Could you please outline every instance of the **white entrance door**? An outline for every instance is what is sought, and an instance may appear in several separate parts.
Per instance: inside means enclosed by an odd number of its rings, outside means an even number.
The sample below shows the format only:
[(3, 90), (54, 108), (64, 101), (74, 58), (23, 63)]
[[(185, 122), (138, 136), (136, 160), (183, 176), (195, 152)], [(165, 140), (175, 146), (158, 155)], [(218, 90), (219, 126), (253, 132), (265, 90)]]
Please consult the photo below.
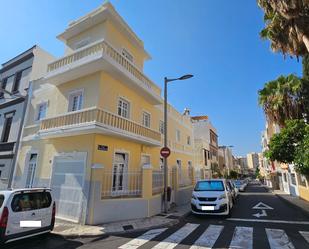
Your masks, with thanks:
[(37, 162), (37, 154), (35, 153), (31, 154), (30, 153), (30, 158), (29, 158), (27, 174), (26, 181), (26, 188), (31, 188), (33, 186), (34, 176), (35, 178), (35, 173)]
[(85, 173), (87, 153), (80, 152), (78, 153), (70, 153), (63, 155), (54, 157), (54, 161), (52, 173), (51, 186), (56, 203), (56, 216), (60, 218), (67, 219), (75, 222), (79, 222), (81, 220), (82, 208), (85, 199), (84, 190)]
[(127, 169), (127, 157), (125, 153), (116, 153), (115, 156), (113, 169), (112, 182), (112, 194), (115, 195), (123, 193), (123, 192), (127, 187), (126, 188), (127, 182), (127, 173), (126, 175)]

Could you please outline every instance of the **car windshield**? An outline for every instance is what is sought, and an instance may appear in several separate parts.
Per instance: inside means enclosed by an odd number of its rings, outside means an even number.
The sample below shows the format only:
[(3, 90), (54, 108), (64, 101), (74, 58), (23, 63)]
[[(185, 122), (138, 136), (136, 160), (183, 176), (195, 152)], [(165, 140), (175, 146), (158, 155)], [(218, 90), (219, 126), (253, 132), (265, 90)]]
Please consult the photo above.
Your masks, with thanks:
[(197, 183), (195, 188), (194, 191), (224, 191), (224, 186), (222, 181), (202, 181)]
[(239, 180), (238, 180), (234, 182), (236, 186), (237, 185), (242, 185), (242, 182)]
[(0, 208), (1, 208), (4, 201), (4, 195), (0, 195)]

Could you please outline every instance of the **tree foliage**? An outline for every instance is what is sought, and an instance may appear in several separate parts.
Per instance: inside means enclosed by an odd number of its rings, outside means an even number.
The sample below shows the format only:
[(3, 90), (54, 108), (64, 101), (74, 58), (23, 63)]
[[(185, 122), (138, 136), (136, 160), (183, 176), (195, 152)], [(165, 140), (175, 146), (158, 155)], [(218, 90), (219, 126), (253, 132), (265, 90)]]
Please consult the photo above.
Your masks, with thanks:
[(295, 165), (297, 171), (304, 175), (309, 176), (309, 125), (307, 125), (306, 128), (304, 137), (297, 148), (295, 153), (295, 157), (294, 161)]
[(233, 179), (237, 179), (238, 175), (238, 173), (236, 171), (232, 170), (230, 172), (230, 178)]
[(303, 117), (305, 110), (305, 104), (302, 97), (301, 93), (303, 86), (303, 81), (298, 77), (292, 74), (287, 76), (281, 76), (276, 79), (265, 84), (264, 88), (258, 91), (259, 98), (258, 101), (263, 108), (267, 118), (270, 121), (278, 124), (282, 127), (286, 120), (293, 119), (299, 119)]
[(257, 0), (258, 4), (264, 11), (265, 28), (260, 32), (261, 38), (268, 39), (271, 41), (271, 47), (274, 52), (282, 52), (284, 55), (289, 54), (292, 56), (303, 56), (309, 52), (309, 0)]
[(279, 132), (281, 133), (276, 134), (271, 138), (268, 151), (265, 154), (266, 157), (272, 161), (276, 161), (284, 163), (294, 163), (296, 167), (296, 170), (305, 175), (309, 175), (309, 138), (309, 125), (302, 120), (287, 120), (285, 127)]

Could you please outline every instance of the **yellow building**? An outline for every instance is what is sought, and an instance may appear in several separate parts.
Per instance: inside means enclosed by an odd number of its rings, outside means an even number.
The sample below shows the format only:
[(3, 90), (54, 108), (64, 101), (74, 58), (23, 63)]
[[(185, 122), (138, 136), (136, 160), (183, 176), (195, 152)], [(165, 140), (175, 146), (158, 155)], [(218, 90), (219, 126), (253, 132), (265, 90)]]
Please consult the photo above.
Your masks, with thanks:
[[(144, 62), (150, 58), (142, 42), (125, 22), (110, 3), (106, 3), (87, 15), (71, 23), (57, 38), (65, 43), (65, 56), (49, 64), (45, 77), (32, 83), (32, 96), (23, 133), (23, 140), (16, 169), (15, 180), (15, 187), (31, 187), (42, 186), (51, 187), (57, 204), (57, 217), (83, 223), (94, 224), (112, 221), (145, 217), (161, 212), (161, 198), (163, 182), (162, 159), (159, 152), (162, 146), (164, 125), (163, 120), (163, 108), (160, 88), (143, 73)], [(168, 143), (172, 153), (168, 159), (169, 171), (169, 184), (172, 188), (172, 201), (179, 204), (190, 200), (193, 178), (193, 130), (189, 116), (180, 114), (170, 105), (168, 111)]]

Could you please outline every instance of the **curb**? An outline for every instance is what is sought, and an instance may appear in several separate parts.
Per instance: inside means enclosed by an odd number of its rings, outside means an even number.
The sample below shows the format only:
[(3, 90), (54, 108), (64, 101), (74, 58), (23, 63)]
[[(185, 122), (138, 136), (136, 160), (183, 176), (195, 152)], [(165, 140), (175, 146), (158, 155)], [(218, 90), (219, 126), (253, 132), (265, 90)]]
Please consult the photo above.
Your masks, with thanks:
[(294, 208), (298, 209), (299, 211), (309, 218), (309, 212), (303, 208), (297, 205), (296, 205), (290, 201), (286, 199), (279, 194), (274, 193), (275, 195), (291, 207)]
[(187, 211), (177, 219), (169, 221), (165, 223), (159, 224), (161, 225), (156, 225), (147, 227), (132, 229), (128, 230), (124, 230), (112, 232), (107, 232), (100, 234), (80, 234), (78, 233), (64, 234), (60, 232), (53, 232), (52, 230), (51, 234), (63, 237), (64, 238), (70, 239), (83, 238), (102, 238), (114, 235), (122, 235), (122, 234), (138, 232), (146, 230), (159, 228), (165, 226), (173, 226), (178, 224), (179, 223), (186, 217), (191, 213), (191, 211)]

